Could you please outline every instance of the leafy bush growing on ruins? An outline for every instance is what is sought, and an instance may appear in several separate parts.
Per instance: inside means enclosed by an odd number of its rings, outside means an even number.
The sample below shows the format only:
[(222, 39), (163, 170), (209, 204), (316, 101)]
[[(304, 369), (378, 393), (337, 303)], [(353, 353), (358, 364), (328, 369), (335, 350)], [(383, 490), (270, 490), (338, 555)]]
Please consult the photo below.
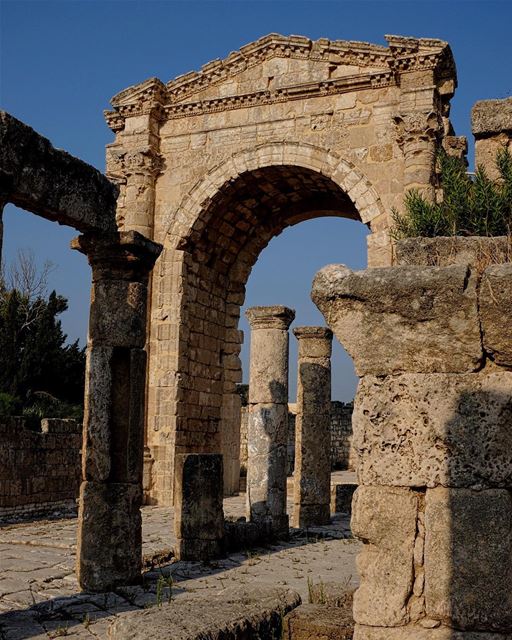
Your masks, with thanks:
[(512, 220), (512, 155), (508, 149), (502, 149), (497, 152), (496, 162), (500, 177), (496, 180), (491, 180), (483, 167), (479, 167), (474, 176), (467, 175), (464, 160), (449, 156), (443, 150), (438, 157), (442, 198), (440, 202), (431, 203), (421, 193), (414, 189), (407, 192), (404, 199), (405, 213), (401, 214), (396, 209), (392, 210), (393, 227), (392, 235), (395, 240), (414, 237), (463, 236), (511, 236)]

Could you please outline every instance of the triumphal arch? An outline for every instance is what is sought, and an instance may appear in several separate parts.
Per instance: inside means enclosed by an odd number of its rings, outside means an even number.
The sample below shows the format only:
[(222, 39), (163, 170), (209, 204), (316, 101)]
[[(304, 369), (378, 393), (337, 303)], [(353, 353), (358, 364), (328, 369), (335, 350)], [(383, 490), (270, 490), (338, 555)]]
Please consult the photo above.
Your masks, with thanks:
[(387, 46), (272, 34), (166, 84), (155, 77), (116, 94), (106, 118), (116, 140), (107, 147), (107, 173), (120, 187), (117, 216), (120, 229), (137, 231), (165, 246), (151, 279), (145, 463), (146, 500), (163, 504), (172, 504), (174, 456), (184, 452), (224, 452), (226, 492), (237, 491), (240, 399), (235, 386), (241, 380), (239, 316), (248, 276), (264, 246), (287, 227), (318, 216), (339, 216), (359, 220), (368, 226), (368, 266), (389, 266), (393, 259), (389, 228), (392, 207), (401, 208), (404, 191), (413, 187), (432, 194), (435, 183), (435, 150), (442, 145), (451, 153), (462, 153), (464, 141), (454, 136), (449, 117), (450, 100), (456, 87), (456, 72), (449, 44), (439, 40), (387, 36)]

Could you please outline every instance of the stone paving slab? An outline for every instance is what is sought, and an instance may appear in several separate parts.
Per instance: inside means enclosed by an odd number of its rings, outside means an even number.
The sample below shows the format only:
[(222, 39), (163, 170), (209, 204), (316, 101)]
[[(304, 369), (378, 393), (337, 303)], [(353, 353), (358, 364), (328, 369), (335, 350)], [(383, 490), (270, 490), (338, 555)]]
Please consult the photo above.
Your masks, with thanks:
[[(146, 572), (141, 585), (120, 588), (114, 593), (96, 595), (79, 593), (74, 568), (76, 557), (76, 519), (41, 521), (0, 527), (0, 640), (45, 640), (49, 638), (68, 637), (76, 640), (107, 637), (107, 629), (113, 620), (131, 611), (141, 610), (164, 602), (202, 596), (207, 598), (229, 587), (260, 586), (280, 586), (297, 591), (306, 603), (311, 583), (337, 581), (354, 587), (358, 585), (355, 557), (361, 545), (351, 537), (348, 515), (336, 514), (330, 525), (306, 530), (293, 530), (289, 540), (239, 553), (234, 553), (223, 559), (205, 564), (201, 563), (168, 561)], [(174, 544), (172, 508), (150, 506), (143, 508), (143, 552), (148, 557), (164, 557)], [(244, 515), (245, 499), (244, 494), (224, 500), (225, 516), (236, 518)], [(332, 482), (350, 481), (354, 475), (337, 471)], [(292, 507), (292, 494), (289, 490), (289, 511)]]

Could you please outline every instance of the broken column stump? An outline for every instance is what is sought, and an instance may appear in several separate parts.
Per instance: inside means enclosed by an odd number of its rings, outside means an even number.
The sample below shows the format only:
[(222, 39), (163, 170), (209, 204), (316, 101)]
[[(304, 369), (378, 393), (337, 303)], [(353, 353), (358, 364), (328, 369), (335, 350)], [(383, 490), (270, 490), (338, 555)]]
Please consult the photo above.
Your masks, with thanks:
[(288, 420), (288, 379), (289, 327), (295, 316), (295, 311), (283, 306), (253, 307), (247, 310), (246, 315), (251, 327), (248, 441), (247, 506), (248, 519), (269, 528), (277, 535), (288, 534), (288, 517), (286, 511), (287, 476), (286, 471)]
[[(486, 268), (479, 262), (441, 266), (403, 266), (354, 272), (341, 265), (326, 266), (315, 278), (312, 296), (334, 333), (352, 357), (360, 380), (354, 406), (354, 444), (358, 457), (358, 487), (353, 498), (352, 533), (365, 543), (358, 560), (361, 582), (354, 596), (355, 640), (470, 640), (480, 636), (494, 640), (508, 638), (512, 631), (512, 429), (512, 373), (509, 368), (512, 339), (509, 318), (512, 301), (512, 266), (495, 264)], [(442, 253), (429, 246), (438, 259)]]
[(298, 365), (297, 410), (295, 434), (294, 503), (293, 522), (294, 527), (320, 526), (330, 523), (331, 425), (331, 363), (332, 331), (325, 327), (296, 327), (293, 332), (298, 341)]
[(224, 552), (223, 476), (222, 454), (178, 454), (176, 458), (175, 495), (175, 508), (174, 525), (177, 542), (175, 552), (178, 560), (204, 561), (221, 557)]

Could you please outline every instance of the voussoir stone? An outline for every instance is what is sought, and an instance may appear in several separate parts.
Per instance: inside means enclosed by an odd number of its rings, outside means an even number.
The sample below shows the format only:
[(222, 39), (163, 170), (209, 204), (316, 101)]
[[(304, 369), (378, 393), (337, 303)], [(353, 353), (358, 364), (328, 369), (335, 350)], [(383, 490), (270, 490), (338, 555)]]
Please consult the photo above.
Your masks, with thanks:
[(353, 445), (358, 455), (358, 480), (365, 484), (381, 484), (399, 486), (428, 486), (476, 487), (511, 486), (512, 479), (512, 372), (486, 368), (480, 372), (461, 375), (453, 374), (405, 374), (384, 377), (366, 376), (360, 381), (354, 406), (353, 421)]
[(415, 492), (409, 489), (388, 487), (360, 486), (354, 494), (351, 526), (354, 535), (365, 542), (363, 549), (356, 560), (361, 582), (359, 588), (354, 595), (354, 619), (356, 623), (374, 626), (398, 626), (406, 624), (409, 620), (407, 605), (413, 587), (413, 557), (417, 523), (418, 498)]
[(246, 640), (273, 640), (280, 637), (284, 616), (301, 603), (300, 596), (295, 592), (281, 588), (257, 586), (257, 587), (235, 586), (213, 595), (181, 598), (159, 607), (154, 607), (120, 616), (109, 626), (108, 637), (112, 640), (237, 640), (242, 637)]
[(474, 371), (480, 366), (483, 356), (477, 309), (477, 279), (467, 265), (435, 267), (400, 266), (392, 268), (377, 268), (354, 272), (343, 265), (329, 265), (317, 273), (313, 284), (312, 299), (323, 314), (327, 323), (354, 361), (356, 371), (359, 376), (368, 374), (383, 375), (395, 373), (464, 372)]
[(463, 630), (512, 632), (512, 496), (509, 490), (503, 489), (484, 490), (479, 492), (463, 489), (436, 488), (427, 490), (425, 516), (425, 603), (428, 617), (439, 621), (448, 626)]
[(512, 367), (512, 330), (510, 322), (512, 315), (512, 264), (502, 264), (489, 266), (483, 274), (480, 286), (479, 305), (483, 336), (484, 349), (490, 354), (496, 363), (503, 366)]

